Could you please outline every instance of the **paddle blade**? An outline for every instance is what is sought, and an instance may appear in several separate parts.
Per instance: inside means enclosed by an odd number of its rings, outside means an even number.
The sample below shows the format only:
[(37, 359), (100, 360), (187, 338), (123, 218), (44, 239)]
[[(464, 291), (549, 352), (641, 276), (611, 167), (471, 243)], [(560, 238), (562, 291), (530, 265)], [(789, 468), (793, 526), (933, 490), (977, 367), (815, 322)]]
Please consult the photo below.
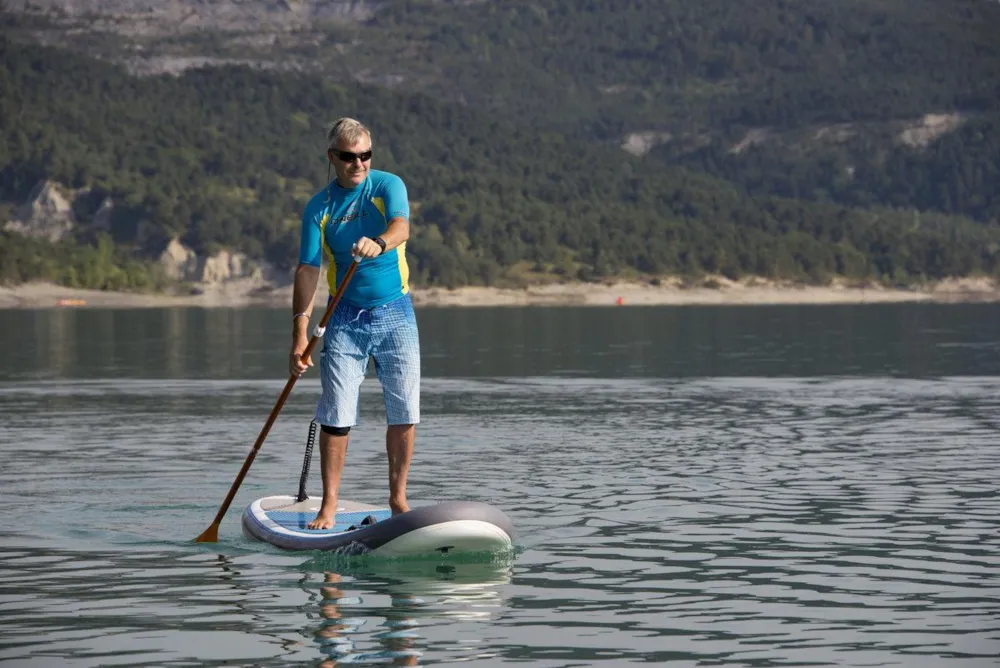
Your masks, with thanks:
[(200, 535), (197, 537), (196, 542), (201, 543), (209, 542), (213, 543), (218, 542), (218, 537), (219, 523), (214, 523)]

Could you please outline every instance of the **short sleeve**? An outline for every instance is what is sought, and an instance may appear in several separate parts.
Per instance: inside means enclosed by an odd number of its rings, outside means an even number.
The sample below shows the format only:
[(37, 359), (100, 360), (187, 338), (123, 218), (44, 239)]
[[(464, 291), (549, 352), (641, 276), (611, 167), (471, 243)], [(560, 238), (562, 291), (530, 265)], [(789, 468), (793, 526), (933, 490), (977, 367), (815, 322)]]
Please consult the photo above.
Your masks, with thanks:
[(311, 202), (306, 208), (303, 214), (301, 228), (299, 263), (316, 267), (320, 267), (322, 263), (321, 232), (321, 221), (320, 216), (321, 208), (313, 206)]
[(386, 209), (385, 212), (387, 220), (395, 218), (404, 218), (408, 220), (410, 215), (407, 190), (403, 180), (397, 176), (392, 175), (384, 182), (384, 191), (383, 195)]

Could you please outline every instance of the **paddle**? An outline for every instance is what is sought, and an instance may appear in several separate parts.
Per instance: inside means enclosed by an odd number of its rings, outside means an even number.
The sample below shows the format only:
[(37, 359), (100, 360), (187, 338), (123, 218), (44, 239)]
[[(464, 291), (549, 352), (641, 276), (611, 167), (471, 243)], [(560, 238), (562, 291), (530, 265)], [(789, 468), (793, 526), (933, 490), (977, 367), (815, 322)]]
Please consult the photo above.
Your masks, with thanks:
[[(247, 472), (298, 378), (295, 374), (291, 374), (277, 402), (260, 432), (254, 445), (229, 491), (212, 524), (197, 538), (195, 542), (217, 542), (219, 526)], [(340, 300), (345, 289), (356, 271), (360, 258), (355, 256), (354, 261), (347, 271), (335, 295), (328, 305), (324, 314), (300, 358), (308, 358), (318, 341), (322, 338), (326, 325)]]

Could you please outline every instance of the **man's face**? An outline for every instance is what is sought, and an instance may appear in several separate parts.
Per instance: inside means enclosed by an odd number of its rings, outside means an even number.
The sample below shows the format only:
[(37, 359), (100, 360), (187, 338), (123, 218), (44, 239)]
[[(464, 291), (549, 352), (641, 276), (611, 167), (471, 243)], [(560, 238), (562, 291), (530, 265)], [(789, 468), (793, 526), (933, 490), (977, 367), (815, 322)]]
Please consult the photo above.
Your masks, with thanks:
[(367, 176), (371, 165), (371, 138), (363, 134), (360, 139), (353, 144), (344, 139), (338, 140), (336, 146), (328, 151), (328, 156), (334, 167), (338, 182), (345, 187), (354, 187), (362, 183)]

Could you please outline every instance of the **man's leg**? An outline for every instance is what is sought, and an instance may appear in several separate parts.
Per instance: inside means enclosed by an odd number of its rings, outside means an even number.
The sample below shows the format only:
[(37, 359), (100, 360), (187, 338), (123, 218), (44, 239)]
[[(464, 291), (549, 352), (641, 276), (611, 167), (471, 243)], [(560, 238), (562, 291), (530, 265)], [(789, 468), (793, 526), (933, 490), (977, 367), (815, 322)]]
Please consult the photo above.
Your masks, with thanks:
[(390, 507), (395, 515), (409, 510), (406, 495), (407, 476), (414, 449), (415, 425), (420, 421), (419, 398), (421, 365), (417, 324), (409, 294), (378, 310), (379, 339), (373, 351), (376, 372), (382, 387), (387, 420), (386, 445), (389, 467)]
[(386, 448), (388, 457), (390, 494), (389, 503), (393, 515), (409, 511), (406, 495), (406, 489), (408, 472), (413, 453), (415, 436), (415, 426), (411, 424), (389, 425), (386, 434)]
[(357, 310), (343, 304), (337, 308), (327, 327), (320, 367), (322, 391), (317, 407), (315, 418), (322, 427), (320, 442), (321, 467), (323, 486), (323, 501), (317, 517), (307, 525), (312, 529), (330, 528), (334, 525), (338, 501), (339, 486), (346, 456), (350, 426), (357, 424), (359, 409), (359, 391), (367, 369), (367, 326), (357, 318)]
[[(349, 438), (345, 430), (329, 430), (325, 426), (320, 437), (321, 470), (323, 486), (323, 500), (316, 518), (306, 526), (311, 529), (326, 529), (334, 526), (338, 502), (339, 487), (345, 461)], [(331, 433), (331, 431), (343, 431), (344, 433)]]

